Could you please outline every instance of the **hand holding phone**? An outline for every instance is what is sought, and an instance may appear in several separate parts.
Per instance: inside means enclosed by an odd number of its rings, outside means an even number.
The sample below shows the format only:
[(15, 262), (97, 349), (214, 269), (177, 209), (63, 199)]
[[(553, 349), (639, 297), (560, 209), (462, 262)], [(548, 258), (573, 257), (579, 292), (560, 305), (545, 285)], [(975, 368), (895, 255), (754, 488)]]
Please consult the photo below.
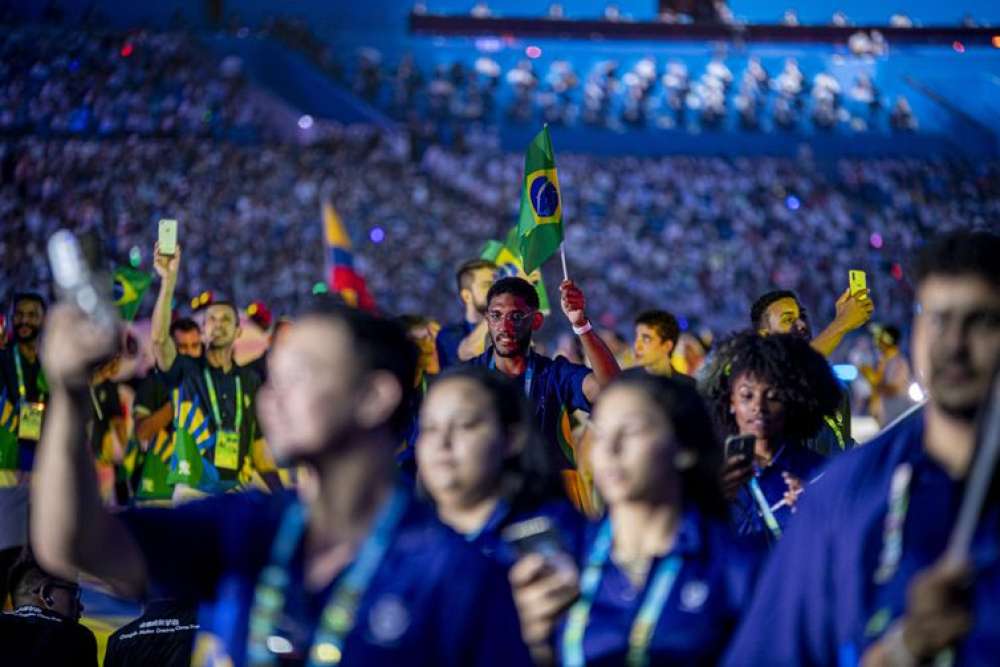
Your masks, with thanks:
[(172, 256), (176, 253), (178, 225), (177, 220), (173, 219), (161, 219), (159, 222), (158, 237), (158, 248), (161, 255)]
[(752, 465), (756, 438), (752, 435), (736, 435), (727, 437), (725, 445), (725, 460), (722, 471), (721, 478), (724, 496), (729, 500), (734, 499), (743, 485), (750, 479), (753, 473)]
[(530, 554), (539, 554), (547, 558), (565, 552), (558, 529), (549, 518), (543, 516), (512, 524), (503, 530), (502, 537), (506, 542), (512, 545), (520, 557)]

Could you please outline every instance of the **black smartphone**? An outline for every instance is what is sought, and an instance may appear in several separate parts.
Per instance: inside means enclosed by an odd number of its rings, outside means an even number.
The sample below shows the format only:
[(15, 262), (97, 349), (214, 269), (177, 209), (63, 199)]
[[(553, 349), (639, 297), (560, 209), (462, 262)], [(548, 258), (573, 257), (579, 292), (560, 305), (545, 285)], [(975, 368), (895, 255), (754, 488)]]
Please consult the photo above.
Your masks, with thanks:
[(725, 452), (726, 460), (738, 456), (742, 456), (748, 463), (753, 460), (755, 440), (755, 435), (736, 435), (727, 437), (725, 444)]
[(513, 546), (519, 556), (523, 557), (528, 554), (537, 553), (547, 557), (565, 551), (559, 531), (552, 521), (546, 517), (537, 517), (528, 520), (512, 524), (503, 530), (502, 537), (505, 541)]

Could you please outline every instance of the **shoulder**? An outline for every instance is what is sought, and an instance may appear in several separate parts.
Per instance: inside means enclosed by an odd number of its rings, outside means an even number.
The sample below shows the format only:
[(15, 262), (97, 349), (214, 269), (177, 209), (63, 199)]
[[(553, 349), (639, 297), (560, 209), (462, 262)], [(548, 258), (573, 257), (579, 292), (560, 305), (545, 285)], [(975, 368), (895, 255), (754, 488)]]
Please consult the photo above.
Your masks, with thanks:
[(463, 362), (463, 365), (485, 367), (489, 365), (490, 358), (493, 352), (492, 347), (487, 347), (486, 351), (482, 354), (478, 356)]
[(452, 323), (442, 327), (438, 333), (438, 340), (452, 340), (464, 338), (467, 334), (468, 328), (464, 323)]
[(910, 412), (883, 431), (870, 442), (846, 452), (829, 462), (822, 475), (812, 486), (803, 503), (804, 507), (819, 504), (825, 505), (827, 509), (850, 513), (852, 508), (860, 505), (869, 506), (874, 499), (884, 496), (890, 479), (897, 466), (908, 459), (922, 447), (923, 427), (923, 409), (918, 409)]
[(570, 361), (564, 357), (558, 356), (554, 358), (550, 358), (543, 355), (533, 355), (540, 372), (545, 371), (560, 377), (586, 376), (592, 372), (590, 368), (582, 364), (578, 364)]

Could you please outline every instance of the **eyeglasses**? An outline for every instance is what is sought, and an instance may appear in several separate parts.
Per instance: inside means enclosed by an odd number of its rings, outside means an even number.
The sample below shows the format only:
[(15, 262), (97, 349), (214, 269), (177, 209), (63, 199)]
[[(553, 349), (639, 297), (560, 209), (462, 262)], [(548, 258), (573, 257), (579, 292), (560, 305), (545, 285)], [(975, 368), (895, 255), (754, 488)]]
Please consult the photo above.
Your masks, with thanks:
[(500, 324), (508, 320), (516, 326), (521, 324), (533, 316), (536, 311), (512, 311), (507, 313), (503, 313), (498, 311), (489, 311), (486, 315), (489, 321), (494, 324)]
[(82, 591), (81, 586), (51, 581), (45, 584), (36, 591), (37, 593), (42, 594), (51, 589), (61, 589), (70, 593), (76, 603), (79, 604), (81, 600)]

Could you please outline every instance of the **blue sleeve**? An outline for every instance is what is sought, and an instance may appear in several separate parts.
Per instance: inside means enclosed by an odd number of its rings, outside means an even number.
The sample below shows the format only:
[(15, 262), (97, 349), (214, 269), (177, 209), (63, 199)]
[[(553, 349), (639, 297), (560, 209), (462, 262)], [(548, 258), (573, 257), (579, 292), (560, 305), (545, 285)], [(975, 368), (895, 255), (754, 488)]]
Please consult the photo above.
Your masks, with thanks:
[(460, 332), (453, 326), (449, 326), (443, 328), (439, 331), (435, 342), (437, 350), (440, 367), (442, 370), (459, 364), (458, 349), (464, 336), (459, 335)]
[(572, 410), (582, 410), (589, 413), (592, 407), (583, 390), (584, 379), (593, 372), (584, 365), (572, 363), (560, 357), (553, 361), (554, 366), (553, 370), (559, 389), (559, 396), (563, 405)]
[(829, 535), (828, 487), (804, 496), (798, 519), (790, 524), (765, 567), (749, 609), (730, 647), (724, 663), (727, 667), (742, 667), (757, 665), (797, 667), (801, 665), (835, 665), (837, 658), (832, 611), (836, 591), (833, 585), (831, 554), (834, 545)]
[(270, 540), (268, 502), (262, 494), (245, 493), (219, 496), (185, 504), (175, 508), (147, 508), (127, 511), (119, 516), (144, 555), (150, 594), (192, 601), (210, 599), (222, 574), (235, 568), (251, 571), (265, 561)]

